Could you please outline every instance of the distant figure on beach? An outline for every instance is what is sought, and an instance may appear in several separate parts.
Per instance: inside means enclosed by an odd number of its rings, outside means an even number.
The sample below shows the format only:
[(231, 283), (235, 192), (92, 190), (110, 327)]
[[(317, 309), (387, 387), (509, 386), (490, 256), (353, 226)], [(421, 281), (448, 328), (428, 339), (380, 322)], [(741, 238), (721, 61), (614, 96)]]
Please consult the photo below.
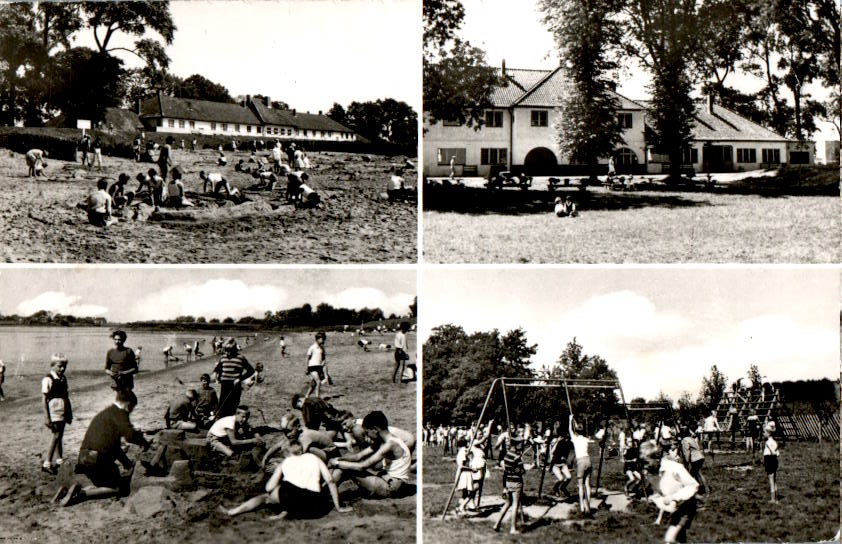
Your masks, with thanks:
[(223, 166), (227, 165), (227, 159), (222, 151), (219, 152), (218, 160), (217, 162), (219, 166)]
[(450, 165), (450, 177), (452, 180), (455, 176), (455, 155), (451, 157), (449, 165)]
[(185, 140), (182, 138), (180, 141), (180, 146), (182, 151), (185, 151)]
[(5, 365), (1, 359), (0, 362), (0, 402), (6, 401), (4, 392), (2, 386), (5, 380)]
[(615, 162), (613, 156), (609, 158), (608, 165), (608, 174), (609, 178), (615, 176), (616, 174)]
[(167, 345), (162, 349), (162, 353), (165, 359), (165, 368), (168, 368), (169, 363), (171, 359), (176, 360), (173, 356), (173, 345)]
[(105, 371), (113, 379), (112, 389), (118, 390), (123, 389), (131, 390), (134, 386), (133, 375), (138, 372), (138, 368), (135, 353), (129, 348), (124, 345), (128, 335), (122, 330), (117, 330), (112, 333), (112, 337), (115, 347), (107, 351)]
[(88, 156), (91, 149), (91, 144), (89, 135), (85, 134), (81, 139), (78, 145), (77, 149), (81, 152), (82, 156), (82, 160), (81, 161), (83, 166), (88, 166)]
[(28, 169), (28, 177), (38, 177), (42, 175), (43, 167), (44, 169), (47, 165), (43, 158), (48, 157), (48, 152), (37, 149), (30, 149), (25, 155), (25, 159)]
[(191, 144), (191, 151), (194, 152), (196, 151), (197, 145), (197, 139), (195, 138), (193, 138)]

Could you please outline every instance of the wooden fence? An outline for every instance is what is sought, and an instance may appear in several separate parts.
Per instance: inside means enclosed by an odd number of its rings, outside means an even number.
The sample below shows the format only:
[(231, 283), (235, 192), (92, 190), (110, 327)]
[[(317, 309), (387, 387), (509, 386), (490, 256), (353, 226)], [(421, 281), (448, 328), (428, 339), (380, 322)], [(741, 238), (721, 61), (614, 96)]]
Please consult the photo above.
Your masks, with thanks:
[[(802, 438), (817, 440), (820, 427), (819, 422), (819, 417), (814, 414), (799, 414), (791, 416)], [(826, 440), (839, 441), (840, 437), (840, 418), (839, 413), (834, 413), (831, 417), (826, 420), (821, 428), (822, 434), (822, 438)]]

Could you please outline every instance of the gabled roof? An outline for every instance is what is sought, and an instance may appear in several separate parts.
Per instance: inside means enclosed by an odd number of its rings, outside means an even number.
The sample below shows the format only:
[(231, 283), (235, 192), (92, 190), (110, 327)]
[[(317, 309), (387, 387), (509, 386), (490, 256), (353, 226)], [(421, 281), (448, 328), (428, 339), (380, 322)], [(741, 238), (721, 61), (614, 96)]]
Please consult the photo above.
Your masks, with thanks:
[(353, 131), (330, 118), (324, 115), (297, 112), (293, 115), (291, 110), (284, 111), (291, 119), (292, 125), (300, 129), (316, 130), (342, 132), (353, 132)]
[[(552, 108), (560, 106), (565, 82), (564, 75), (560, 67), (550, 70), (505, 69), (508, 85), (497, 88), (492, 95), (492, 103), (498, 107), (522, 106), (527, 107), (545, 107)], [(620, 110), (629, 111), (637, 111), (645, 109), (642, 105), (621, 95), (614, 93), (620, 104)]]
[(141, 105), (141, 117), (162, 117), (180, 119), (256, 125), (261, 124), (251, 109), (235, 104), (172, 97), (164, 94), (160, 95), (146, 100)]
[(712, 113), (708, 113), (706, 102), (696, 102), (695, 125), (693, 129), (693, 139), (699, 141), (715, 141), (719, 140), (748, 141), (758, 140), (780, 142), (788, 142), (787, 138), (748, 119), (728, 109), (717, 104), (713, 105)]

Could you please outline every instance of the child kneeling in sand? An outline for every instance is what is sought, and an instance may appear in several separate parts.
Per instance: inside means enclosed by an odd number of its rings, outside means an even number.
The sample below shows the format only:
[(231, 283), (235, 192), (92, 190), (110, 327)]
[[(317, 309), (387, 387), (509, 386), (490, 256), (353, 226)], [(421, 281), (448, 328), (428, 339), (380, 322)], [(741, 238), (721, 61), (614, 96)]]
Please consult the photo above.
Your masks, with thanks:
[(98, 227), (105, 227), (117, 221), (111, 218), (112, 210), (112, 198), (106, 190), (108, 186), (108, 179), (102, 178), (97, 183), (97, 190), (92, 192), (89, 196), (87, 206), (88, 218), (91, 225)]
[(291, 443), (288, 449), (289, 454), (276, 468), (265, 487), (266, 493), (253, 498), (232, 509), (226, 509), (220, 505), (220, 511), (231, 516), (253, 511), (265, 505), (274, 505), (281, 512), (269, 519), (283, 519), (290, 515), (296, 518), (314, 518), (324, 516), (329, 510), (329, 505), (322, 494), (322, 484), (327, 485), (333, 505), (338, 512), (347, 513), (353, 510), (349, 507), (340, 506), (337, 488), (325, 463), (315, 455), (310, 453), (302, 453), (301, 444)]

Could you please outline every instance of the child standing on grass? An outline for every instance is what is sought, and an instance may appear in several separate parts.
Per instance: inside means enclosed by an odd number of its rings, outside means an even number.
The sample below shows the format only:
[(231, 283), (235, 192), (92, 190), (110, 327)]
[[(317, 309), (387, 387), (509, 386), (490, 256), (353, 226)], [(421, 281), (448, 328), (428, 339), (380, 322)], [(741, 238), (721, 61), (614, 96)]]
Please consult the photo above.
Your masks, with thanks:
[(592, 467), (588, 451), (588, 445), (589, 439), (585, 436), (578, 433), (582, 431), (582, 426), (574, 421), (573, 414), (569, 415), (569, 433), (576, 457), (580, 511), (584, 516), (590, 516), (590, 499), (591, 495), (590, 486), (590, 480), (592, 471)]
[(458, 450), (456, 456), (457, 473), (458, 477), (457, 484), (457, 489), (461, 494), (461, 499), (457, 508), (457, 514), (463, 514), (466, 512), (468, 503), (475, 497), (476, 490), (470, 466), (471, 456), (467, 446), (468, 444), (466, 438), (460, 438), (457, 442), (457, 446)]
[(320, 389), (322, 381), (327, 379), (328, 383), (332, 383), (326, 368), (324, 347), (326, 336), (325, 332), (320, 331), (315, 334), (315, 341), (310, 347), (307, 352), (307, 374), (309, 382), (309, 386), (305, 398), (314, 393), (316, 397), (320, 397)]
[(505, 502), (500, 512), (500, 516), (494, 526), (494, 530), (498, 531), (509, 508), (513, 506), (510, 534), (519, 534), (520, 532), (517, 528), (517, 523), (523, 486), (523, 478), (524, 470), (521, 451), (523, 444), (523, 435), (512, 435), (507, 440), (507, 452), (503, 460), (504, 472), (503, 476), (504, 498)]
[[(65, 425), (72, 423), (72, 411), (69, 396), (69, 391), (65, 372), (67, 364), (67, 358), (63, 355), (58, 353), (51, 356), (51, 371), (42, 379), (42, 393), (44, 398), (45, 424), (50, 430), (52, 434), (50, 445), (43, 460), (42, 471), (52, 474), (57, 473), (58, 469), (63, 462), (63, 449), (62, 442)], [(53, 462), (54, 454), (56, 457), (54, 465)]]
[(773, 434), (775, 430), (775, 423), (770, 421), (764, 429), (764, 434), (765, 440), (764, 444), (763, 457), (765, 470), (768, 478), (770, 489), (770, 503), (777, 503), (777, 496), (776, 475), (779, 465), (779, 451), (777, 442), (773, 439)]

